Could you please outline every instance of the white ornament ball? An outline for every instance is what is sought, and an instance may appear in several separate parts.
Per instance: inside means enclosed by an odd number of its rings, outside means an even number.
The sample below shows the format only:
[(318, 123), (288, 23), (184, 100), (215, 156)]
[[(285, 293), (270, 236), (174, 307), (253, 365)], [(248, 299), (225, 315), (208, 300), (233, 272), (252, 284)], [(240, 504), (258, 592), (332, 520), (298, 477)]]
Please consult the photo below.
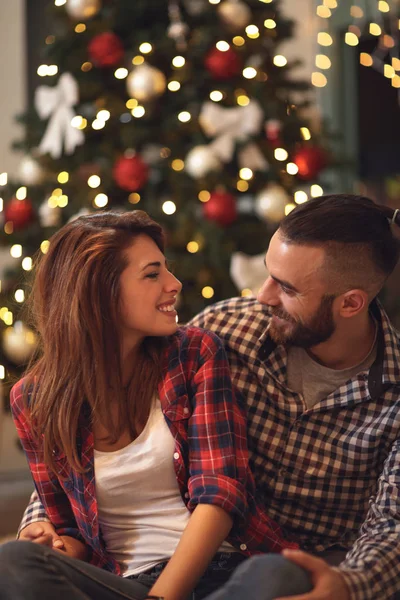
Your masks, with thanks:
[(224, 24), (232, 30), (239, 30), (244, 28), (250, 23), (252, 15), (251, 11), (247, 4), (238, 0), (226, 0), (218, 6), (218, 12)]
[(166, 86), (166, 77), (160, 70), (147, 64), (143, 64), (134, 68), (128, 76), (126, 84), (128, 93), (131, 97), (143, 102), (152, 100), (154, 98), (164, 93)]
[(19, 165), (18, 172), (21, 182), (28, 186), (40, 185), (44, 178), (45, 173), (44, 170), (38, 162), (29, 155), (25, 155), (22, 159)]
[(56, 206), (57, 207), (51, 207), (46, 199), (39, 208), (39, 217), (40, 223), (42, 227), (59, 227), (61, 223), (61, 216), (62, 212), (60, 207)]
[(88, 19), (96, 15), (99, 11), (101, 7), (101, 0), (67, 0), (66, 11), (70, 17), (76, 20), (82, 20)]
[(185, 169), (188, 173), (188, 174), (194, 178), (201, 178), (213, 171), (219, 170), (221, 167), (221, 162), (209, 146), (205, 145), (199, 145), (190, 150), (186, 157), (185, 164)]
[(37, 335), (21, 321), (16, 321), (14, 326), (6, 328), (3, 334), (3, 349), (5, 354), (9, 360), (18, 365), (21, 365), (27, 363), (35, 349), (37, 344)]
[(290, 198), (284, 189), (279, 185), (275, 183), (272, 183), (258, 193), (255, 200), (255, 210), (258, 216), (263, 220), (278, 223), (284, 218), (286, 205), (290, 202)]

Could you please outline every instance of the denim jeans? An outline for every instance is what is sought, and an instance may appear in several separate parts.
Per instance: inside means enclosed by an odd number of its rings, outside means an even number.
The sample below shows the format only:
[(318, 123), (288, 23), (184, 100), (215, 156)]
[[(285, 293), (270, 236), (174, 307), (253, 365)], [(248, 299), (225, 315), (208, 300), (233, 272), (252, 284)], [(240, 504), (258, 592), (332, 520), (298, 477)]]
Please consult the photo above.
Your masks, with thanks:
[[(73, 559), (44, 546), (22, 541), (15, 541), (0, 546), (0, 600), (143, 600), (167, 563), (161, 563), (152, 569), (137, 576), (123, 578), (79, 560)], [(246, 557), (239, 553), (217, 553), (188, 600), (201, 600), (218, 588), (225, 584), (234, 570)]]

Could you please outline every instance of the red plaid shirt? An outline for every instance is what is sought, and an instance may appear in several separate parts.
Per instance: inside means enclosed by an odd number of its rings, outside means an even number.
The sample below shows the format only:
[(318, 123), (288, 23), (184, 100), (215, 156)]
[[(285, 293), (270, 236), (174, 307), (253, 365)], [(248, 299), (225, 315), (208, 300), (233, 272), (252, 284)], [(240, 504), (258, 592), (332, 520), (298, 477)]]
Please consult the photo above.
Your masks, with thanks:
[[(189, 511), (193, 511), (199, 503), (218, 505), (231, 515), (234, 523), (227, 541), (247, 555), (265, 551), (279, 552), (285, 547), (297, 547), (285, 540), (279, 526), (266, 516), (262, 502), (256, 502), (254, 480), (248, 465), (246, 419), (233, 393), (228, 362), (222, 344), (216, 336), (196, 328), (181, 329), (172, 337), (163, 357), (163, 375), (158, 391), (164, 416), (175, 442), (175, 450), (172, 458), (181, 495)], [(18, 433), (26, 454), (38, 494), (49, 518), (60, 535), (69, 535), (84, 541), (91, 551), (90, 563), (120, 574), (119, 564), (107, 553), (99, 526), (94, 470), (94, 438), (90, 426), (89, 415), (82, 414), (81, 425), (78, 436), (78, 446), (85, 473), (81, 474), (71, 469), (64, 455), (56, 455), (57, 473), (51, 473), (42, 460), (42, 453), (32, 437), (29, 422), (29, 409), (23, 404), (23, 379), (12, 388), (11, 406)]]

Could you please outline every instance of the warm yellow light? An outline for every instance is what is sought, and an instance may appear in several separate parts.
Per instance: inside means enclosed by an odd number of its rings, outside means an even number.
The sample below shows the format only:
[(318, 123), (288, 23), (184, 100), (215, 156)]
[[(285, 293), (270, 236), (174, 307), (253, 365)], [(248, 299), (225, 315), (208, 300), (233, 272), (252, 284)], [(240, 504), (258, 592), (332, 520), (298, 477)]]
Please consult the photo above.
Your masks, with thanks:
[(128, 69), (124, 68), (125, 67), (121, 67), (117, 69), (114, 74), (115, 78), (121, 80), (127, 77), (128, 75)]
[(14, 258), (20, 258), (22, 255), (22, 246), (19, 244), (14, 244), (10, 249), (10, 255)]
[(233, 44), (236, 46), (240, 47), (244, 45), (245, 43), (245, 39), (241, 36), (235, 36), (232, 40)]
[(362, 66), (366, 66), (369, 67), (373, 65), (373, 59), (371, 55), (367, 53), (363, 52), (361, 53), (360, 54), (360, 63)]
[(272, 2), (274, 0), (258, 0), (261, 2), (267, 4)]
[(338, 4), (337, 5), (337, 0), (323, 0), (323, 5), (331, 9), (333, 9), (337, 8)]
[(310, 189), (310, 193), (312, 197), (318, 197), (322, 196), (324, 192), (323, 188), (319, 185), (317, 184), (313, 184)]
[(174, 159), (171, 164), (171, 167), (173, 170), (178, 172), (184, 170), (184, 161), (181, 159)]
[(207, 299), (209, 299), (213, 297), (215, 292), (214, 293), (214, 289), (210, 286), (205, 286), (202, 290), (202, 296)]
[(296, 175), (298, 172), (298, 168), (296, 164), (292, 162), (288, 162), (286, 166), (286, 171), (291, 175)]
[(378, 7), (378, 8), (381, 12), (385, 12), (385, 13), (390, 11), (390, 8), (389, 3), (383, 0), (379, 0)]
[(5, 379), (5, 367), (2, 365), (0, 365), (0, 379), (3, 380)]
[(178, 120), (183, 123), (189, 122), (191, 119), (191, 114), (187, 111), (182, 111), (182, 112), (178, 114)]
[(395, 75), (391, 81), (392, 87), (396, 88), (400, 88), (400, 77), (399, 75)]
[(350, 8), (350, 15), (354, 18), (361, 18), (364, 16), (364, 12), (361, 7), (355, 5)]
[(395, 57), (393, 57), (392, 60), (392, 64), (393, 68), (397, 71), (400, 71), (400, 59)]
[(68, 196), (64, 194), (58, 198), (58, 206), (61, 208), (65, 208), (68, 204)]
[(250, 25), (248, 25), (245, 30), (247, 36), (251, 39), (256, 39), (260, 36), (259, 29), (256, 25), (252, 24)]
[(131, 112), (132, 116), (133, 116), (136, 118), (140, 118), (144, 116), (145, 112), (145, 108), (142, 106), (138, 105), (138, 106), (134, 108)]
[(96, 196), (93, 201), (94, 206), (98, 208), (102, 208), (106, 206), (108, 203), (108, 197), (106, 194), (102, 193), (101, 193), (97, 195)]
[(105, 121), (109, 120), (111, 115), (109, 111), (105, 109), (102, 109), (97, 113), (96, 118), (100, 120)]
[(138, 106), (138, 102), (136, 99), (132, 98), (130, 98), (126, 103), (126, 107), (131, 110), (137, 107)]
[(246, 192), (249, 188), (249, 184), (248, 182), (241, 179), (239, 179), (236, 186), (238, 191), (242, 192)]
[(243, 71), (243, 76), (247, 79), (253, 79), (255, 76), (256, 78), (257, 73), (256, 69), (252, 67), (246, 67)]
[(8, 311), (5, 315), (3, 319), (4, 323), (8, 326), (11, 326), (13, 323), (13, 313), (10, 311)]
[(5, 172), (1, 173), (0, 174), (0, 186), (4, 186), (7, 185), (8, 179), (8, 174)]
[(274, 66), (283, 67), (287, 64), (287, 60), (285, 56), (281, 55), (275, 55), (273, 59), (273, 63), (276, 65)]
[(276, 148), (274, 151), (274, 155), (276, 160), (281, 161), (285, 161), (288, 157), (288, 152), (283, 148)]
[(357, 46), (359, 43), (359, 39), (357, 35), (355, 33), (351, 32), (346, 32), (345, 37), (345, 43), (350, 46)]
[(382, 31), (381, 27), (376, 23), (370, 23), (369, 27), (369, 31), (371, 35), (377, 36), (381, 35)]
[(131, 193), (128, 198), (129, 202), (132, 204), (136, 204), (140, 202), (141, 198), (140, 194), (135, 192), (136, 193)]
[(67, 0), (55, 0), (55, 6), (61, 6), (65, 4), (66, 4)]
[(15, 300), (19, 303), (23, 303), (25, 300), (25, 293), (23, 289), (17, 289), (15, 292), (14, 296)]
[(285, 215), (286, 217), (295, 207), (296, 209), (296, 204), (292, 203), (287, 203), (289, 204), (286, 204), (284, 209)]
[(221, 0), (209, 0), (209, 3), (213, 5), (215, 5), (219, 4)]
[(82, 33), (86, 31), (86, 25), (84, 23), (80, 23), (75, 26), (75, 32), (78, 33)]
[(89, 186), (90, 187), (94, 189), (100, 186), (101, 182), (101, 178), (97, 175), (94, 175), (90, 176), (87, 182)]
[(248, 181), (253, 178), (253, 171), (249, 168), (241, 168), (239, 172), (239, 174), (240, 178), (246, 181)]
[(388, 64), (384, 64), (384, 76), (387, 78), (392, 79), (396, 74), (394, 69), (393, 66), (392, 66)]
[(14, 229), (12, 221), (9, 221), (4, 224), (4, 232), (8, 235), (14, 234), (13, 233)]
[(331, 66), (331, 61), (328, 56), (321, 54), (317, 54), (316, 56), (315, 63), (318, 68), (323, 69), (329, 69)]
[(31, 271), (33, 267), (33, 262), (31, 257), (25, 257), (22, 261), (22, 266), (23, 270), (27, 271)]
[(3, 198), (0, 198), (0, 212), (2, 212), (4, 207), (4, 203)]
[(301, 127), (300, 129), (302, 137), (306, 141), (311, 139), (311, 134), (310, 130), (306, 127)]
[(252, 290), (249, 288), (245, 288), (241, 290), (241, 297), (251, 297), (253, 294)]
[(18, 200), (22, 200), (26, 199), (27, 195), (27, 189), (24, 185), (23, 187), (20, 187), (16, 192), (16, 197)]
[(322, 73), (317, 72), (313, 72), (311, 80), (313, 85), (316, 87), (325, 87), (327, 84), (327, 80), (326, 76)]
[(295, 192), (294, 197), (296, 204), (301, 204), (307, 202), (308, 198), (308, 196), (306, 192), (302, 190), (299, 190)]
[(190, 253), (197, 253), (199, 250), (199, 244), (195, 241), (190, 241), (187, 245), (187, 251)]
[(57, 74), (58, 73), (58, 69), (57, 65), (49, 65), (47, 75), (49, 76), (53, 76)]
[(177, 81), (173, 80), (175, 81), (170, 81), (168, 84), (168, 89), (173, 92), (174, 92), (178, 91), (181, 87), (181, 84)]
[(268, 29), (272, 29), (276, 28), (276, 24), (275, 20), (271, 19), (266, 19), (264, 22), (264, 27)]
[(56, 208), (58, 205), (58, 201), (59, 197), (57, 196), (52, 195), (47, 199), (47, 203), (50, 208)]
[(144, 42), (146, 43), (142, 43), (139, 47), (139, 51), (144, 54), (149, 54), (153, 49), (152, 45), (150, 43)]
[(216, 48), (220, 51), (225, 52), (229, 50), (230, 46), (228, 42), (221, 40), (216, 43)]
[(60, 184), (64, 184), (68, 182), (69, 180), (69, 173), (65, 171), (60, 173), (59, 174), (57, 178), (57, 179)]
[(176, 211), (176, 206), (174, 202), (169, 200), (167, 201), (165, 201), (162, 205), (162, 209), (165, 214), (170, 215), (174, 214)]
[(41, 252), (44, 254), (46, 254), (48, 251), (50, 246), (50, 242), (49, 240), (45, 240), (41, 243), (40, 248)]
[(396, 42), (392, 36), (386, 34), (386, 35), (383, 36), (383, 45), (387, 48), (392, 48), (394, 47)]
[(319, 5), (316, 11), (318, 16), (322, 18), (327, 18), (331, 17), (331, 10), (325, 5)]
[(43, 64), (39, 66), (37, 70), (37, 74), (41, 77), (47, 76), (48, 72), (48, 66)]
[(87, 120), (81, 116), (77, 115), (71, 120), (71, 126), (78, 129), (82, 130), (82, 129), (86, 128), (87, 124)]
[(53, 196), (59, 197), (61, 196), (63, 192), (61, 188), (55, 188), (52, 193)]
[(319, 32), (317, 37), (318, 43), (319, 44), (322, 46), (328, 46), (332, 45), (333, 41), (332, 36), (329, 34), (325, 32)]
[(0, 310), (0, 319), (3, 320), (4, 320), (4, 316), (9, 312), (7, 307), (1, 307)]
[(93, 64), (91, 62), (87, 61), (81, 65), (81, 69), (83, 72), (87, 72), (91, 70), (93, 68)]
[(106, 123), (103, 121), (96, 118), (93, 122), (92, 124), (92, 128), (95, 130), (100, 130), (104, 128)]
[(223, 99), (223, 95), (221, 91), (215, 90), (216, 91), (212, 91), (209, 96), (212, 101), (217, 102), (221, 101)]
[(248, 96), (244, 95), (239, 95), (236, 100), (238, 105), (241, 106), (247, 106), (250, 102), (250, 100)]
[(209, 201), (211, 195), (209, 191), (205, 190), (203, 190), (199, 192), (198, 197), (199, 200), (204, 203)]
[(184, 66), (186, 61), (185, 62), (185, 58), (182, 56), (175, 56), (172, 61), (172, 65), (176, 68), (180, 68)]
[(140, 55), (136, 55), (132, 60), (132, 64), (136, 66), (143, 64), (145, 59), (144, 58), (144, 57)]

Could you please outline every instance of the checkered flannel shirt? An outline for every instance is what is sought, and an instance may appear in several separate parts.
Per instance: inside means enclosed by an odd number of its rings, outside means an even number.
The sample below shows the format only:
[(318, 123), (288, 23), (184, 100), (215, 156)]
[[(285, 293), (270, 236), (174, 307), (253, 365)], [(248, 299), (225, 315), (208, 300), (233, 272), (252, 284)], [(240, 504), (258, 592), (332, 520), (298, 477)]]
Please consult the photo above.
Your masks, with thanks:
[[(222, 508), (233, 518), (233, 526), (227, 540), (246, 554), (270, 551), (280, 552), (284, 547), (298, 547), (283, 538), (279, 526), (269, 518), (256, 502), (254, 478), (249, 468), (245, 414), (234, 398), (228, 362), (221, 341), (213, 334), (194, 328), (180, 329), (171, 339), (163, 354), (163, 375), (158, 388), (158, 392), (164, 417), (175, 441), (173, 460), (177, 480), (182, 497), (188, 509), (192, 512), (198, 504), (212, 504)], [(28, 409), (23, 400), (23, 380), (12, 389), (11, 407), (17, 430), (26, 454), (34, 481), (47, 515), (60, 535), (70, 535), (85, 542), (90, 551), (90, 563), (121, 575), (119, 566), (107, 552), (100, 532), (95, 487), (94, 460), (94, 440), (90, 425), (90, 411), (82, 411), (77, 440), (85, 473), (79, 473), (70, 468), (65, 455), (56, 454), (57, 475), (48, 470), (43, 461), (41, 448), (32, 437)]]

